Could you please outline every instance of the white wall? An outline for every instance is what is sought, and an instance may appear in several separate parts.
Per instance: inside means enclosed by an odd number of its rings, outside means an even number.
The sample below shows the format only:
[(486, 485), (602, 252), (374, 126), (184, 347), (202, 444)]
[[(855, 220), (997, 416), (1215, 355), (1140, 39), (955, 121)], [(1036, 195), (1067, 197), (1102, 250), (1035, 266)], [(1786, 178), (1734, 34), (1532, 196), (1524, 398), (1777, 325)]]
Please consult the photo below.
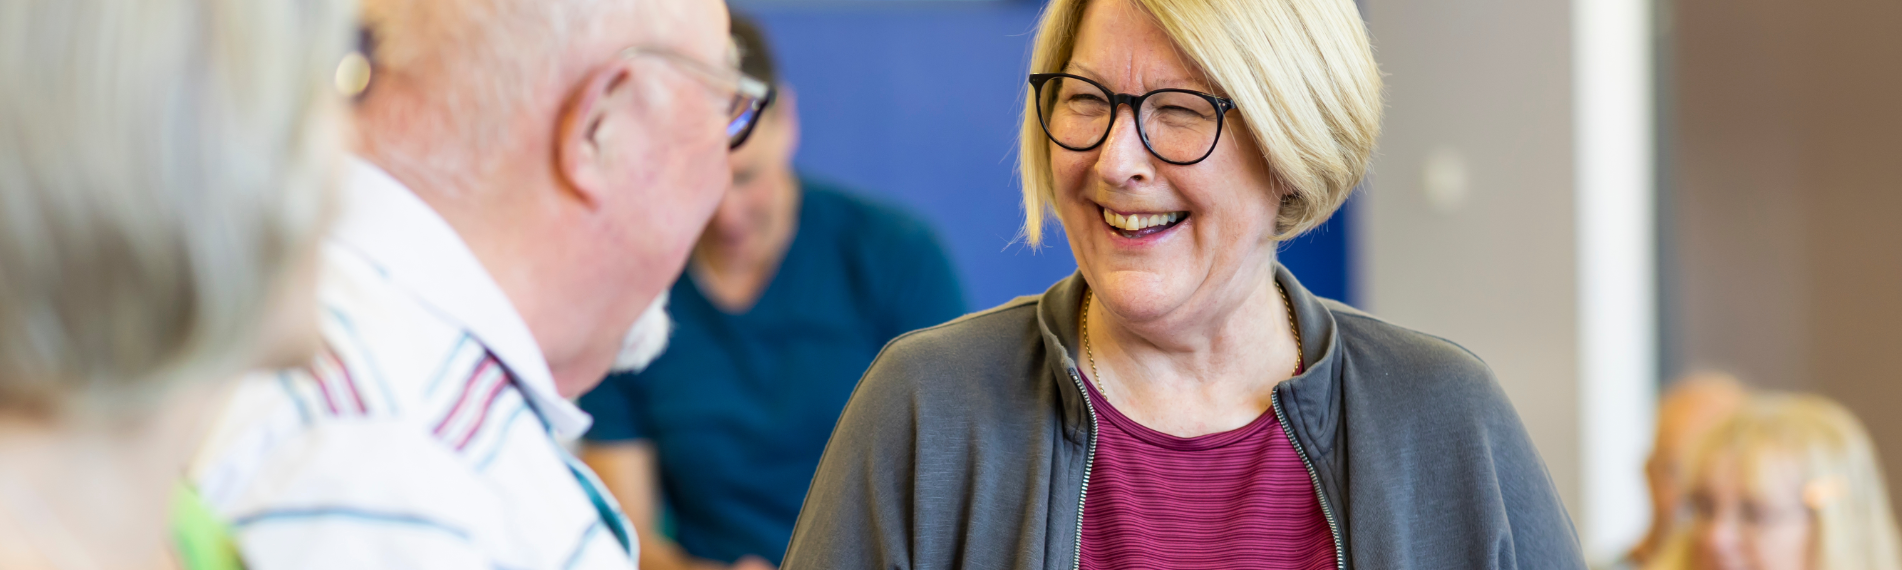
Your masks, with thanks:
[(1655, 137), (1651, 3), (1647, 0), (1573, 0), (1572, 39), (1576, 186), (1574, 190), (1579, 277), (1581, 434), (1580, 535), (1588, 555), (1599, 562), (1612, 559), (1642, 537), (1649, 522), (1648, 490), (1642, 472), (1655, 423), (1658, 361), (1658, 341)]
[[(1653, 390), (1650, 257), (1649, 87), (1628, 80), (1648, 78), (1649, 43), (1640, 9), (1598, 14), (1612, 2), (1642, 7), (1641, 0), (1575, 0), (1581, 4), (1511, 0), (1367, 0), (1363, 4), (1388, 82), (1389, 113), (1359, 224), (1362, 295), (1371, 310), (1393, 321), (1460, 342), (1490, 363), (1543, 455), (1593, 562), (1609, 559), (1635, 539), (1647, 515), (1641, 481)], [(1604, 232), (1646, 231), (1605, 240)]]

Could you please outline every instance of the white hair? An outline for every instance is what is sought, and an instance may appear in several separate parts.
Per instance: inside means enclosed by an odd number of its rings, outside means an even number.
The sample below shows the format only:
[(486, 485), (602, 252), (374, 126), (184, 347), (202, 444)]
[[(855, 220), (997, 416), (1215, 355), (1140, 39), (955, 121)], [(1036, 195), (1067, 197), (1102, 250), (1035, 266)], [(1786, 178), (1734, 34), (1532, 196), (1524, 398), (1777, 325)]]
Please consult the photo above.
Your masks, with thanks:
[(231, 374), (255, 358), (270, 299), (319, 231), (340, 143), (341, 102), (327, 80), (346, 48), (352, 7), (346, 0), (6, 0), (0, 6), (0, 104), (0, 409), (45, 413), (150, 406), (153, 393), (179, 379)]
[(433, 180), (438, 186), (459, 187), (461, 182), (483, 178), (485, 165), (498, 164), (498, 154), (511, 150), (502, 146), (519, 135), (510, 130), (523, 111), (559, 105), (561, 80), (594, 63), (572, 57), (573, 50), (596, 43), (614, 22), (642, 23), (648, 19), (617, 17), (645, 9), (645, 0), (363, 0), (364, 20), (372, 38), (375, 78), (370, 88), (373, 93), (382, 82), (400, 84), (415, 101), (403, 109), (403, 120), (429, 134), (426, 142), (399, 149), (379, 149), (382, 160), (403, 162), (402, 170), (418, 176), (460, 176), (456, 181)]

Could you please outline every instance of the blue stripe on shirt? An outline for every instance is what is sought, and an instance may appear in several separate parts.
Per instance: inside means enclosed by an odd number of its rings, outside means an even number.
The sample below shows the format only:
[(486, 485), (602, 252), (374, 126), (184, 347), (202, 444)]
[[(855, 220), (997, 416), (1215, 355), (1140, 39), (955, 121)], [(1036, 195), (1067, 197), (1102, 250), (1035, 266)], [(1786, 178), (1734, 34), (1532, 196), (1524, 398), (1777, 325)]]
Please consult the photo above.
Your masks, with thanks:
[[(342, 310), (332, 305), (324, 308), (343, 330), (348, 338), (353, 344), (350, 349), (369, 369), (372, 379), (377, 386), (391, 414), (401, 414), (400, 406), (379, 364), (375, 361), (374, 353), (367, 348), (367, 344), (361, 337), (349, 316)], [(342, 355), (338, 354), (339, 363), (342, 364)], [(346, 373), (350, 368), (345, 364)]]
[(475, 467), (478, 472), (484, 472), (506, 446), (506, 438), (513, 425), (520, 415), (528, 411), (529, 407), (526, 403), (526, 398), (522, 398), (514, 411), (509, 414), (503, 422), (496, 437), (496, 443), (485, 457), (478, 462)]
[(316, 519), (337, 519), (384, 524), (391, 524), (438, 530), (452, 535), (465, 541), (471, 538), (466, 531), (425, 518), (401, 513), (387, 513), (347, 508), (305, 508), (270, 510), (235, 518), (231, 524), (235, 529), (266, 522), (304, 521)]
[(432, 395), (447, 376), (450, 366), (461, 353), (464, 346), (471, 338), (465, 331), (460, 336), (447, 357), (439, 366), (430, 383), (426, 388), (425, 395)]
[(295, 405), (302, 423), (307, 426), (313, 423), (312, 413), (307, 407), (303, 399), (294, 386), (288, 372), (280, 371), (277, 376), (280, 385), (284, 390), (287, 396)]
[(589, 525), (584, 531), (577, 545), (566, 561), (563, 565), (563, 569), (573, 568), (580, 559), (581, 555), (585, 552), (592, 536), (602, 527), (602, 522), (597, 520)]

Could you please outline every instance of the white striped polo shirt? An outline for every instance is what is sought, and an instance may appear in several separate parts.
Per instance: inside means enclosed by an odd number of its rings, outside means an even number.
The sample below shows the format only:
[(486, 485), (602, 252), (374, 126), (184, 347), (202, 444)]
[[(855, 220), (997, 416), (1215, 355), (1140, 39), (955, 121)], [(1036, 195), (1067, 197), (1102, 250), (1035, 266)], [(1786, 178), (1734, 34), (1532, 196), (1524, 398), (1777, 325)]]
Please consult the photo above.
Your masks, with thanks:
[(448, 223), (399, 183), (369, 163), (353, 159), (345, 186), (345, 214), (324, 247), (319, 292), (324, 350), (308, 367), (245, 378), (194, 466), (192, 475), (207, 503), (232, 523), (241, 551), (251, 569), (633, 568), (632, 529), (596, 478), (563, 446), (586, 430), (591, 419), (559, 394), (537, 344), (510, 302)]

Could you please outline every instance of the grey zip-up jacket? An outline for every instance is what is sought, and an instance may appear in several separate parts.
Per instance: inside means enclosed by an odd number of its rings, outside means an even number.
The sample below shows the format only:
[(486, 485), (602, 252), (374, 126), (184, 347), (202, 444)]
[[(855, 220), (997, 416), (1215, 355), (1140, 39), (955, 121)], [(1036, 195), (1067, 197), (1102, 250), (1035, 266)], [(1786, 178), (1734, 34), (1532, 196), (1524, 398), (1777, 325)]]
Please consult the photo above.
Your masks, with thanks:
[[(1088, 482), (1095, 442), (1096, 412), (1084, 396), (1073, 350), (1083, 280), (1075, 274), (1045, 292), (892, 340), (866, 373), (839, 420), (810, 488), (782, 566), (785, 570), (948, 569), (1070, 570), (1077, 567), (1081, 517), (1088, 514)], [(1274, 388), (1273, 408), (1309, 469), (1333, 533), (1341, 568), (1498, 569), (1584, 569), (1573, 526), (1519, 418), (1484, 362), (1453, 342), (1393, 325), (1306, 291), (1284, 267), (1277, 270), (1297, 315), (1308, 370)]]

